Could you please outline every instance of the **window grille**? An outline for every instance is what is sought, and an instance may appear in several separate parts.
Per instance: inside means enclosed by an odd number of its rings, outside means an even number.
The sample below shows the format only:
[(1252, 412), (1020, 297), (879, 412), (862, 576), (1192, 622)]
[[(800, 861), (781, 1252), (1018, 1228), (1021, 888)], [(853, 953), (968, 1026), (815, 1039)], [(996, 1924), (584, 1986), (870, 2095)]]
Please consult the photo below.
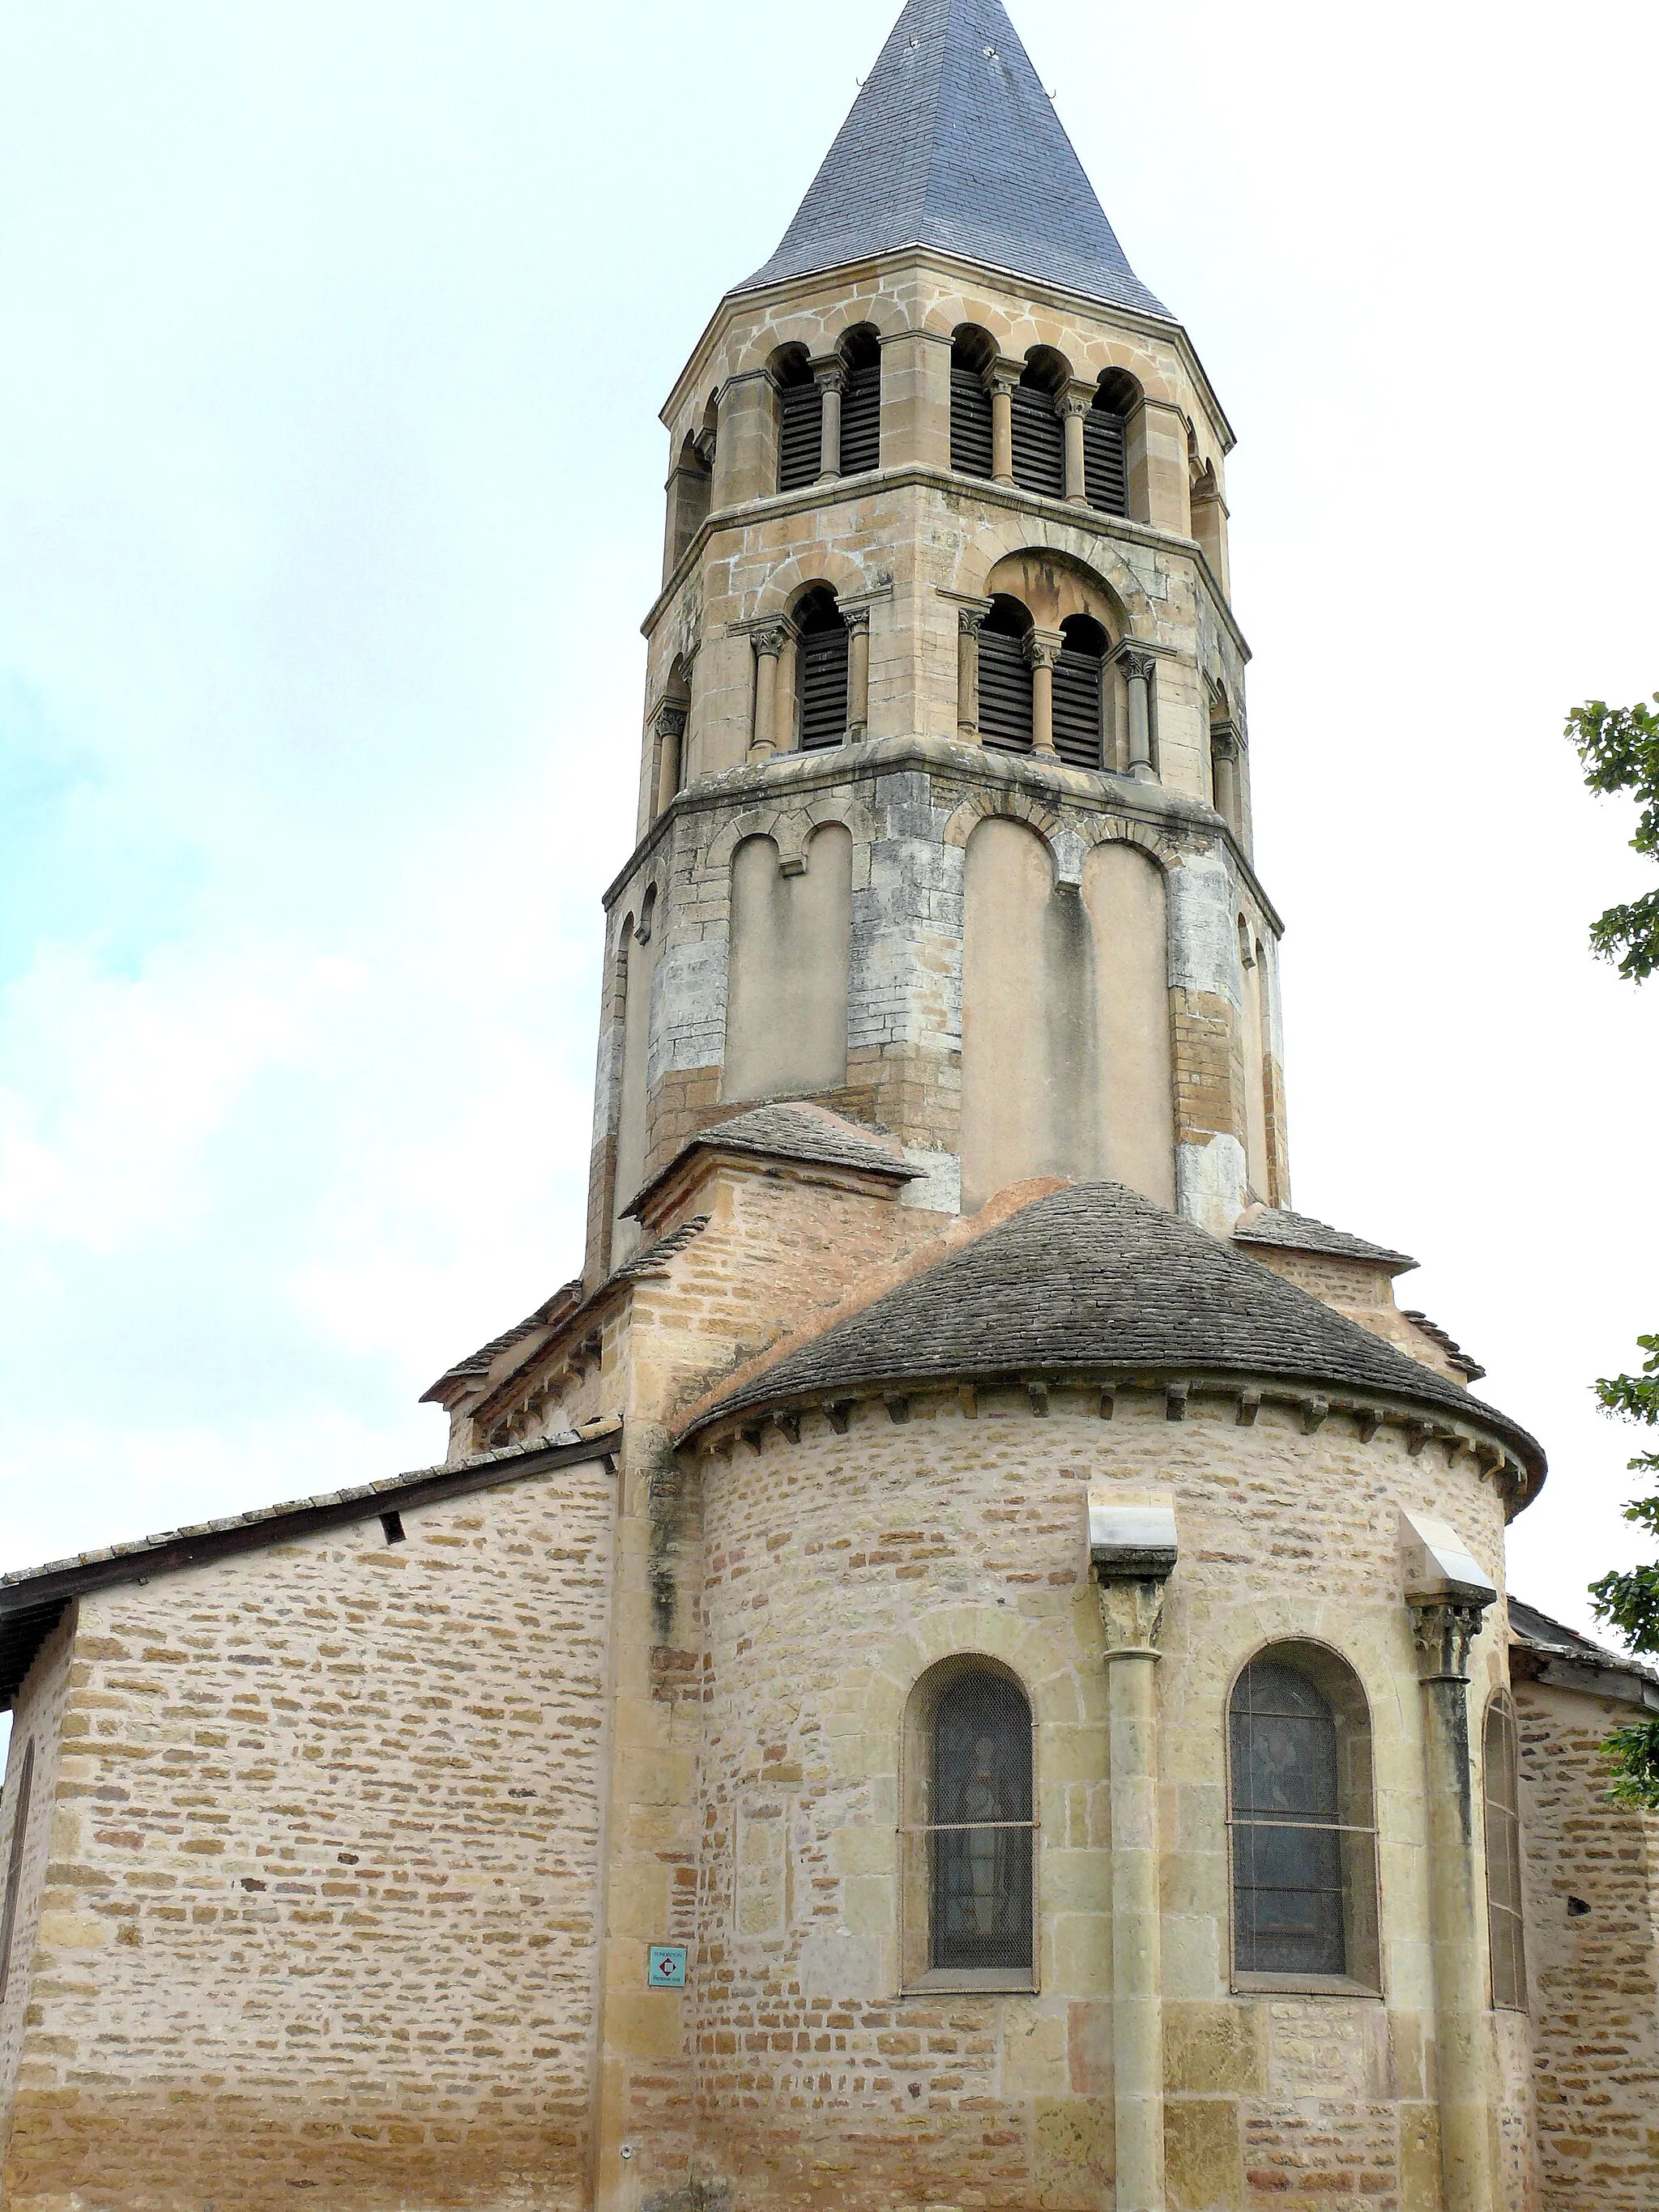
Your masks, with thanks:
[(0, 1911), (0, 2002), (3, 2002), (9, 1980), (31, 1807), (34, 1746), (32, 1739), (26, 1746), (15, 1787), (15, 1809), (14, 1814), (3, 1907)]
[(840, 463), (842, 476), (868, 472), (879, 467), (881, 395), (881, 366), (878, 359), (858, 363), (848, 369), (842, 410)]
[(1068, 633), (1053, 674), (1053, 733), (1057, 754), (1070, 765), (1097, 769), (1102, 766), (1102, 703), (1103, 656)]
[(1054, 410), (1054, 395), (1046, 390), (1023, 383), (1013, 389), (1012, 418), (1013, 471), (1017, 483), (1026, 490), (1059, 498), (1065, 495), (1064, 423)]
[(943, 1970), (1030, 1969), (1033, 1963), (1033, 1806), (1030, 1711), (1016, 1684), (988, 1671), (973, 1671), (955, 1680), (939, 1697), (933, 1719), (927, 1838), (930, 1900), (930, 1966)]
[(956, 472), (988, 479), (993, 472), (992, 400), (979, 371), (953, 362), (951, 378), (951, 466)]
[(1230, 1763), (1235, 1968), (1241, 1972), (1295, 1976), (1346, 1976), (1351, 1972), (1351, 1917), (1374, 1917), (1374, 1839), (1367, 1785), (1360, 1805), (1346, 1807), (1337, 1714), (1316, 1685), (1299, 1668), (1267, 1656), (1248, 1666), (1235, 1688), (1231, 1707)]
[(1525, 2009), (1527, 2002), (1522, 1911), (1517, 1736), (1512, 1711), (1500, 1697), (1489, 1706), (1485, 1729), (1484, 1754), (1485, 1829), (1492, 2002), (1498, 2008)]
[(810, 379), (803, 382), (784, 386), (779, 393), (780, 431), (778, 489), (782, 492), (815, 483), (821, 468), (822, 441), (822, 396), (816, 383)]
[(1099, 511), (1121, 516), (1128, 514), (1126, 428), (1124, 418), (1112, 409), (1097, 402), (1084, 416), (1085, 487), (1088, 502)]
[(980, 631), (978, 643), (978, 727), (982, 742), (994, 749), (1029, 751), (1034, 742), (1032, 672), (1024, 656), (1023, 635), (994, 611)]

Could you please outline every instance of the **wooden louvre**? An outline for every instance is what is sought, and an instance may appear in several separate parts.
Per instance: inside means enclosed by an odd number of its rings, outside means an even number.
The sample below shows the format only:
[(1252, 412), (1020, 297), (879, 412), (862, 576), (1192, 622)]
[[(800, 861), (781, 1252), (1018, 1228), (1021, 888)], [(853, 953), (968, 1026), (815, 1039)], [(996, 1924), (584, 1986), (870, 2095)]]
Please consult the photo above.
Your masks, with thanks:
[(853, 367), (848, 373), (842, 401), (841, 434), (840, 472), (845, 476), (871, 471), (879, 467), (881, 382), (879, 359)]
[(1124, 418), (1110, 409), (1097, 404), (1084, 416), (1085, 492), (1089, 504), (1101, 511), (1117, 515), (1128, 514), (1126, 438)]
[(981, 375), (975, 370), (952, 364), (951, 390), (951, 466), (957, 472), (989, 479), (993, 471), (992, 403)]
[(780, 393), (780, 444), (778, 489), (786, 491), (811, 484), (820, 473), (822, 449), (822, 398), (816, 383), (811, 381), (784, 386)]
[(979, 732), (986, 745), (1002, 750), (1029, 750), (1033, 744), (1032, 672), (1025, 659), (1020, 636), (987, 627), (979, 635)]
[(1013, 468), (1016, 483), (1030, 491), (1058, 498), (1065, 495), (1064, 424), (1055, 412), (1052, 393), (1023, 384), (1013, 390), (1012, 419)]
[(840, 744), (845, 737), (848, 720), (848, 633), (838, 617), (833, 617), (801, 636), (798, 652), (800, 691), (799, 744), (801, 750), (827, 748)]
[(1102, 764), (1102, 702), (1103, 657), (1067, 641), (1054, 667), (1053, 678), (1053, 733), (1057, 753), (1070, 765), (1098, 769)]

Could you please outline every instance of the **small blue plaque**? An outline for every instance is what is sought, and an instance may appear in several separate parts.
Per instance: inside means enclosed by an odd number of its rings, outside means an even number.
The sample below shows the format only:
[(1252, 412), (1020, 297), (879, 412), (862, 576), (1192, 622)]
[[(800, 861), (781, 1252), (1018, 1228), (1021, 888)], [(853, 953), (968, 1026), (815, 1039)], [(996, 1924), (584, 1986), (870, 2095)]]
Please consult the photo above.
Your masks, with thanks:
[(666, 1989), (683, 1989), (686, 1986), (687, 1948), (684, 1946), (654, 1944), (648, 1947), (647, 1982), (650, 1986)]

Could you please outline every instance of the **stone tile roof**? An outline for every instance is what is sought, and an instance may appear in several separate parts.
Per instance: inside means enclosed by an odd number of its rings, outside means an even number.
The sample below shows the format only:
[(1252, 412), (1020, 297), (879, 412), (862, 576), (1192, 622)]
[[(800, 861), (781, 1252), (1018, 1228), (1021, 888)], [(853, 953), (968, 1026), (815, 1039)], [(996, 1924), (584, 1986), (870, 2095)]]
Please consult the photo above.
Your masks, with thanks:
[(622, 1421), (610, 1414), (567, 1431), (362, 1485), (283, 1503), (69, 1556), (41, 1565), (0, 1573), (0, 1711), (9, 1710), (37, 1652), (56, 1626), (66, 1601), (87, 1591), (208, 1563), (223, 1556), (261, 1549), (331, 1527), (349, 1525), (401, 1505), (487, 1488), (532, 1471), (526, 1462), (560, 1464), (619, 1450)]
[(1450, 1364), (1472, 1382), (1484, 1377), (1488, 1371), (1462, 1347), (1451, 1335), (1428, 1317), (1421, 1310), (1405, 1309), (1405, 1317), (1441, 1347)]
[(1169, 312), (1135, 276), (1000, 0), (908, 0), (777, 250), (740, 289), (811, 273), (908, 245), (932, 246), (1008, 272), (1048, 281), (1091, 297), (1167, 318)]
[(530, 1316), (452, 1365), (422, 1394), (418, 1402), (441, 1402), (457, 1383), (483, 1379), (498, 1356), (537, 1331), (552, 1327), (574, 1312), (581, 1301), (582, 1279), (579, 1277), (562, 1285)]
[(1015, 1379), (1079, 1370), (1093, 1374), (1216, 1372), (1293, 1380), (1426, 1405), (1489, 1428), (1508, 1441), (1536, 1486), (1544, 1473), (1543, 1451), (1529, 1434), (1502, 1413), (1235, 1248), (1114, 1182), (1077, 1185), (1044, 1197), (768, 1366), (751, 1372), (695, 1417), (686, 1433), (749, 1407), (952, 1377)]
[(854, 1170), (900, 1182), (915, 1179), (923, 1171), (908, 1164), (893, 1141), (811, 1102), (779, 1102), (757, 1106), (697, 1133), (640, 1191), (623, 1211), (634, 1216), (697, 1150), (718, 1150)]
[(1420, 1264), (1409, 1255), (1381, 1246), (1289, 1209), (1257, 1206), (1248, 1210), (1233, 1227), (1234, 1241), (1369, 1261), (1389, 1266), (1394, 1273), (1414, 1269)]
[(1506, 1601), (1511, 1643), (1518, 1643), (1544, 1660), (1559, 1659), (1604, 1672), (1637, 1678), (1647, 1688), (1640, 1702), (1659, 1711), (1659, 1672), (1650, 1663), (1633, 1656), (1613, 1651), (1512, 1595)]

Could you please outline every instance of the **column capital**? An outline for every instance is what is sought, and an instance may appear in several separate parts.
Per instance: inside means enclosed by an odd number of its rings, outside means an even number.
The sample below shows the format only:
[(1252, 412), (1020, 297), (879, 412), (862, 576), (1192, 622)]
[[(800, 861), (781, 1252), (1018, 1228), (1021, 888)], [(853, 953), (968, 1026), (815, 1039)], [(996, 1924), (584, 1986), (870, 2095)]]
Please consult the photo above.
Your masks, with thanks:
[(1229, 719), (1214, 719), (1209, 724), (1210, 741), (1212, 750), (1225, 758), (1235, 761), (1239, 756), (1242, 746), (1237, 726)]
[(991, 611), (988, 605), (982, 607), (958, 606), (957, 614), (959, 634), (977, 636)]
[(831, 355), (813, 359), (808, 363), (815, 381), (820, 389), (829, 388), (844, 392), (848, 379), (847, 366), (839, 355)]
[(868, 604), (841, 607), (840, 611), (844, 627), (850, 632), (869, 630), (871, 612)]
[(1096, 388), (1091, 385), (1073, 382), (1064, 386), (1055, 398), (1054, 412), (1060, 416), (1083, 418), (1091, 410)]
[(695, 434), (692, 441), (695, 451), (704, 466), (712, 470), (714, 462), (717, 438), (717, 427), (707, 425)]
[(1009, 394), (1020, 385), (1024, 372), (1024, 364), (1021, 362), (999, 356), (988, 364), (983, 374), (986, 388), (994, 393), (1000, 392)]
[(1091, 1489), (1088, 1497), (1086, 1533), (1090, 1577), (1097, 1583), (1108, 1659), (1158, 1657), (1164, 1587), (1177, 1562), (1178, 1550), (1174, 1507), (1164, 1499), (1120, 1499), (1109, 1491)]
[(1150, 681), (1153, 677), (1157, 664), (1157, 655), (1146, 648), (1126, 642), (1120, 647), (1115, 656), (1129, 681)]
[(1065, 640), (1062, 633), (1034, 629), (1027, 633), (1023, 641), (1023, 652), (1027, 661), (1031, 666), (1054, 668), (1064, 649)]
[(684, 734), (688, 717), (688, 709), (683, 702), (665, 701), (659, 703), (652, 718), (651, 726), (654, 734), (678, 736)]
[(792, 633), (792, 626), (784, 617), (758, 623), (750, 631), (751, 644), (757, 656), (775, 657), (781, 653), (787, 637)]
[(1480, 1635), (1490, 1599), (1472, 1595), (1438, 1595), (1408, 1598), (1420, 1681), (1425, 1685), (1438, 1681), (1468, 1682), (1469, 1657), (1472, 1646)]

